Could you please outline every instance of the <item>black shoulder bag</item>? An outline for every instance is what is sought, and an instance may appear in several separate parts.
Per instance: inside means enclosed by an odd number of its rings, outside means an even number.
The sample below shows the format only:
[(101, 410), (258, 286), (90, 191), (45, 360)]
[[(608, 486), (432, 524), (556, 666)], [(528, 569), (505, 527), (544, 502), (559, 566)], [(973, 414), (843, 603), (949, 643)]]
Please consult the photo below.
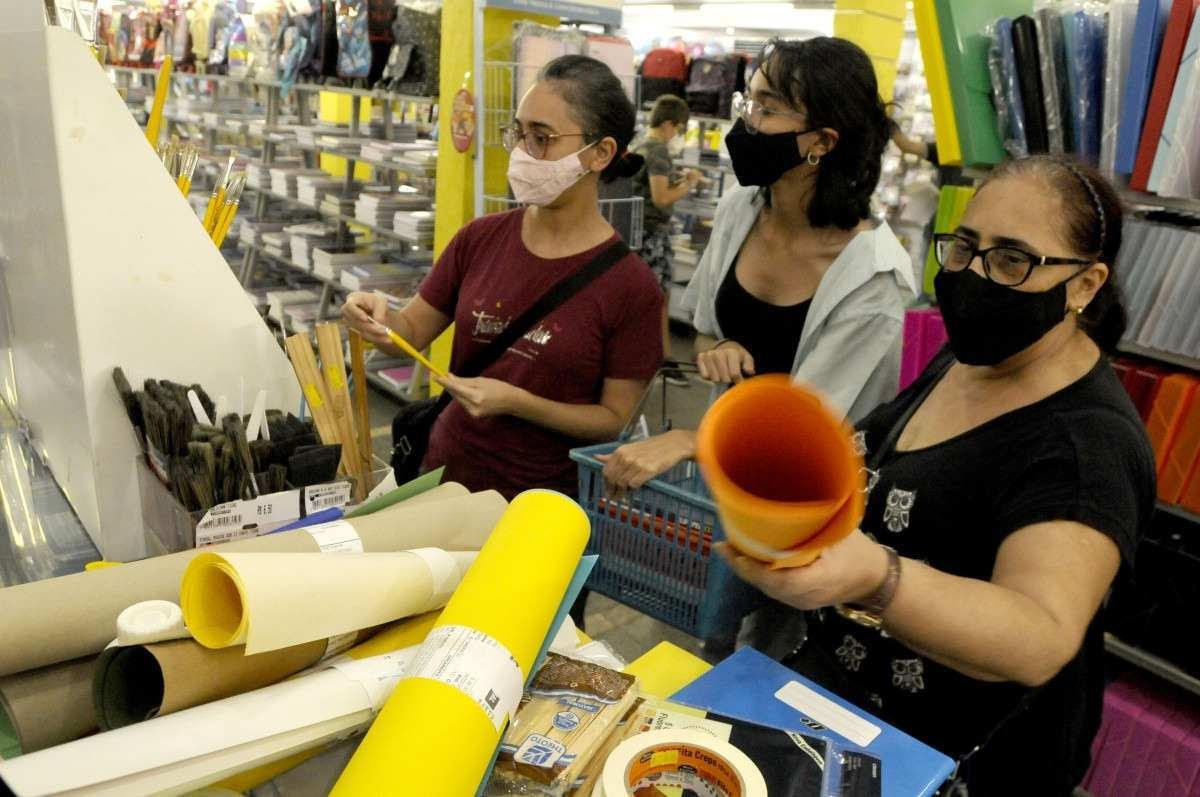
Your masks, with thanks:
[[(457, 370), (457, 375), (466, 378), (478, 377), (529, 331), (533, 326), (594, 281), (627, 256), (631, 251), (623, 241), (619, 239), (584, 267), (561, 281), (548, 291), (527, 311), (508, 325), (496, 338), (474, 357)], [(392, 424), (393, 449), (391, 459), (397, 483), (403, 484), (419, 475), (421, 464), (427, 451), (430, 433), (437, 418), (453, 399), (444, 391), (441, 396), (412, 403), (401, 408), (394, 418)]]

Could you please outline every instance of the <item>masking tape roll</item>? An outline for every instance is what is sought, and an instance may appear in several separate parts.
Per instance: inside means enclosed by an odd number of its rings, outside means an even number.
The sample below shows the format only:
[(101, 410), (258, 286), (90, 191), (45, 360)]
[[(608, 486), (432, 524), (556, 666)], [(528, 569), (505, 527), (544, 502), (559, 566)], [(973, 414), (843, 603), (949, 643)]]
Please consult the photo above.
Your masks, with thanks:
[(173, 602), (162, 600), (151, 600), (137, 603), (122, 611), (117, 619), (117, 633), (116, 646), (131, 646), (178, 639), (185, 639), (191, 637), (185, 625), (181, 608)]
[(677, 786), (700, 797), (768, 797), (765, 780), (757, 767), (749, 757), (732, 745), (701, 731), (689, 730), (658, 730), (637, 735), (621, 743), (611, 754), (605, 764), (599, 787), (593, 797), (626, 797), (655, 786)]

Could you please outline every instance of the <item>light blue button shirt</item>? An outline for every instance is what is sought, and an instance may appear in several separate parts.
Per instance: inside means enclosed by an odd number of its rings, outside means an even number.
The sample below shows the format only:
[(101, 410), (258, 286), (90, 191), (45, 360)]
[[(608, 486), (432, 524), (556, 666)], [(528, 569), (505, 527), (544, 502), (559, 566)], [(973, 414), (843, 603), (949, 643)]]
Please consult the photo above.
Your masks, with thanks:
[[(855, 235), (825, 273), (813, 298), (795, 356), (792, 378), (815, 386), (852, 422), (858, 421), (878, 405), (894, 397), (898, 389), (905, 309), (916, 295), (911, 257), (886, 223)], [(698, 332), (717, 338), (724, 337), (716, 317), (716, 296), (765, 203), (759, 188), (737, 187), (727, 192), (717, 208), (712, 235), (682, 302)]]

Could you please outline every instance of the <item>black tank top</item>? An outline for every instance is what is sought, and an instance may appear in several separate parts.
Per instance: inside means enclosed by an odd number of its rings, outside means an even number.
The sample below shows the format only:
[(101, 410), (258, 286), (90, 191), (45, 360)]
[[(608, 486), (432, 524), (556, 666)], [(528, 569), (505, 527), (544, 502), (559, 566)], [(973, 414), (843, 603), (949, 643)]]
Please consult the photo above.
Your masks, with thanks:
[(800, 339), (811, 304), (811, 299), (792, 306), (773, 305), (750, 294), (741, 284), (736, 275), (736, 258), (718, 292), (715, 305), (717, 321), (724, 336), (739, 343), (749, 351), (755, 362), (756, 373), (760, 375), (770, 373), (791, 373)]

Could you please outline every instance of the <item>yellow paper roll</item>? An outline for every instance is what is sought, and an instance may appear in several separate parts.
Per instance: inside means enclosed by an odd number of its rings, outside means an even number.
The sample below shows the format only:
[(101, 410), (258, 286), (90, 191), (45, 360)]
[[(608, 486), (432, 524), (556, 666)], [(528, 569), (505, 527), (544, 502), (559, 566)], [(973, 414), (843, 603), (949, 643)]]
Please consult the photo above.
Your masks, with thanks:
[(399, 684), (331, 793), (337, 797), (389, 794), (420, 795), (424, 797), (465, 797), (476, 793), (509, 718), (516, 709), (528, 675), (577, 566), (591, 531), (587, 517), (574, 501), (550, 490), (521, 493), (512, 503), (427, 638), (404, 679)]
[(473, 559), (475, 554), (427, 548), (407, 552), (314, 554), (298, 553), (203, 553), (190, 562), (181, 580), (180, 598), (187, 627), (200, 645), (216, 649), (245, 644), (247, 656), (288, 647), (424, 613), (444, 605)]

